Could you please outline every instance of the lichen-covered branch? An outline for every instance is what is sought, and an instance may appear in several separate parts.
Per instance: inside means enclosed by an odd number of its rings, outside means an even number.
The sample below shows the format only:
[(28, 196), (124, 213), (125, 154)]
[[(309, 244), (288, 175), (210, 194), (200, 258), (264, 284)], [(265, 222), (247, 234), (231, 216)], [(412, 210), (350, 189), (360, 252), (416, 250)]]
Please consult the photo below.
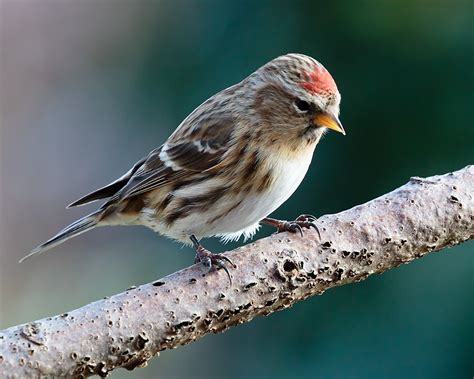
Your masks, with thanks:
[(238, 267), (231, 270), (233, 282), (231, 286), (224, 270), (207, 273), (201, 265), (195, 265), (170, 275), (160, 280), (90, 304), (68, 313), (13, 327), (0, 332), (0, 377), (81, 376), (96, 374), (104, 376), (116, 367), (131, 369), (144, 366), (149, 359), (161, 351), (189, 343), (207, 334), (223, 331), (230, 327), (290, 306), (310, 296), (322, 293), (329, 288), (362, 280), (375, 273), (380, 273), (435, 251), (461, 243), (474, 237), (474, 166), (469, 166), (459, 171), (429, 178), (411, 178), (408, 184), (367, 203), (337, 214), (323, 216), (318, 221), (321, 238), (313, 231), (305, 231), (305, 236), (284, 233), (260, 240), (227, 253)]

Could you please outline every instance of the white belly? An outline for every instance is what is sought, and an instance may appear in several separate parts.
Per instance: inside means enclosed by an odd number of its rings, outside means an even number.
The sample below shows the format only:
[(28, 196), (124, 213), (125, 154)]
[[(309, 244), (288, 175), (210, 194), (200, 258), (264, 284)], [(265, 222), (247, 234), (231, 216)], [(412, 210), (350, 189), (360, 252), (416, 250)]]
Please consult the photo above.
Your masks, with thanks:
[[(189, 236), (194, 235), (199, 239), (203, 237), (218, 236), (226, 241), (238, 239), (242, 235), (246, 238), (252, 237), (259, 228), (259, 222), (281, 206), (295, 191), (303, 180), (311, 161), (315, 146), (309, 146), (303, 154), (299, 154), (298, 158), (291, 159), (275, 156), (272, 161), (267, 162), (268, 166), (272, 168), (273, 178), (272, 185), (266, 190), (260, 193), (241, 193), (231, 198), (224, 196), (218, 203), (206, 210), (190, 214), (186, 217), (179, 219), (170, 227), (159, 221), (151, 209), (145, 209), (142, 214), (141, 223), (160, 233), (189, 244)], [(190, 195), (203, 192), (204, 188), (199, 188), (210, 183), (200, 183), (195, 186), (190, 186), (179, 193), (179, 197), (186, 197), (186, 193)], [(224, 209), (241, 200), (241, 203), (225, 216), (215, 220), (216, 216), (222, 213)], [(214, 183), (218, 186), (223, 184)]]
[(273, 184), (267, 191), (246, 196), (241, 205), (232, 212), (216, 226), (216, 230), (213, 234), (221, 237), (225, 240), (233, 240), (238, 239), (242, 234), (246, 238), (250, 238), (258, 230), (260, 221), (264, 218), (268, 216), (283, 204), (296, 190), (301, 183), (309, 167), (312, 157), (314, 149), (309, 149), (308, 153), (298, 159), (278, 159), (273, 162), (273, 170), (275, 177)]

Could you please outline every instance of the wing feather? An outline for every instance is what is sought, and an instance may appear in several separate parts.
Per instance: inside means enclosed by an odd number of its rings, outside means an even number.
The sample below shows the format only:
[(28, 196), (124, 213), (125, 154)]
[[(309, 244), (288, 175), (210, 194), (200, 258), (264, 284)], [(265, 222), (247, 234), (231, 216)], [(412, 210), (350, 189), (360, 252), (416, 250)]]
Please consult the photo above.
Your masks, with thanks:
[(190, 176), (205, 172), (221, 162), (229, 148), (234, 130), (234, 119), (218, 117), (213, 120), (195, 124), (192, 128), (186, 124), (186, 119), (165, 144), (151, 152), (142, 165), (138, 168), (125, 185), (108, 203), (124, 200), (185, 179)]
[(67, 206), (67, 208), (70, 208), (87, 204), (98, 200), (107, 198), (111, 197), (121, 190), (129, 181), (132, 176), (138, 169), (145, 162), (146, 158), (143, 158), (134, 165), (129, 171), (119, 178), (113, 182), (90, 193), (86, 195), (75, 201)]

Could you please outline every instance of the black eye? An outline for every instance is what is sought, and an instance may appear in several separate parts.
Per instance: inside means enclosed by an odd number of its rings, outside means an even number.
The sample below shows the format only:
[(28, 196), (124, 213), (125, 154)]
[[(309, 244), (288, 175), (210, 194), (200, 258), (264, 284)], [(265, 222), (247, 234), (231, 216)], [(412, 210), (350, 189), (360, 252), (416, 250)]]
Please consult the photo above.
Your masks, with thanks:
[(299, 99), (295, 101), (296, 108), (301, 112), (305, 112), (309, 111), (310, 107), (310, 104), (307, 102)]

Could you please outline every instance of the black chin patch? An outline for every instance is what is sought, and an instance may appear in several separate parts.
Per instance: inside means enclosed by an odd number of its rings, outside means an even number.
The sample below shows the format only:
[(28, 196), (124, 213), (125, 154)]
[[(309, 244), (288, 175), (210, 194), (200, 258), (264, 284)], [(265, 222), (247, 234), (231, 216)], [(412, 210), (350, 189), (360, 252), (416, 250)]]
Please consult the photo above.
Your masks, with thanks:
[(312, 143), (317, 139), (316, 132), (320, 127), (312, 123), (311, 123), (304, 129), (303, 130), (301, 136), (307, 143)]
[(306, 136), (310, 134), (313, 134), (314, 132), (317, 128), (317, 126), (312, 123), (310, 123), (303, 131), (302, 136)]

